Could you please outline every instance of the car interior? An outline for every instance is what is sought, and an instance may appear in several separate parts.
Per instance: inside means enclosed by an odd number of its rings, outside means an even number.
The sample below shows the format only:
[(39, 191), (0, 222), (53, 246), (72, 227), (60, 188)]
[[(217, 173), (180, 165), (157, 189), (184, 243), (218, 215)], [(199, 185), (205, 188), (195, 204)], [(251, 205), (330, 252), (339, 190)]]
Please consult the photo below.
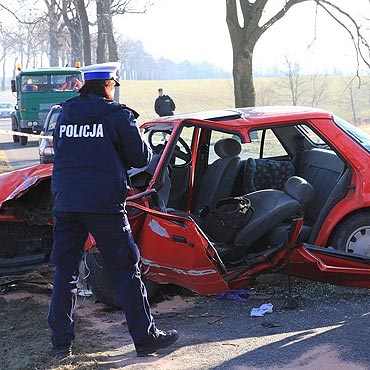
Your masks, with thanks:
[[(192, 159), (193, 135), (194, 126), (189, 125), (181, 134), (172, 150), (172, 157), (165, 166), (163, 173), (155, 187), (157, 191), (157, 198), (153, 197), (151, 206), (162, 211), (192, 218), (202, 227), (202, 209), (214, 207), (220, 199), (233, 196), (246, 195), (252, 202), (253, 216), (237, 233), (232, 246), (220, 243), (216, 240), (211, 240), (219, 253), (222, 259), (231, 262), (238, 261), (249, 252), (279, 244), (286, 241), (292, 220), (298, 216), (304, 216), (304, 224), (301, 234), (301, 241), (312, 243), (320, 229), (321, 224), (334, 204), (345, 196), (351, 176), (351, 172), (342, 159), (303, 122), (274, 127), (249, 132), (247, 140), (238, 133), (216, 131), (209, 128), (200, 128), (196, 157)], [(155, 154), (155, 160), (157, 164), (169, 139), (170, 129), (154, 129), (149, 132), (149, 141)], [(155, 170), (155, 164), (144, 182), (142, 178), (131, 177), (132, 185), (144, 189)]]

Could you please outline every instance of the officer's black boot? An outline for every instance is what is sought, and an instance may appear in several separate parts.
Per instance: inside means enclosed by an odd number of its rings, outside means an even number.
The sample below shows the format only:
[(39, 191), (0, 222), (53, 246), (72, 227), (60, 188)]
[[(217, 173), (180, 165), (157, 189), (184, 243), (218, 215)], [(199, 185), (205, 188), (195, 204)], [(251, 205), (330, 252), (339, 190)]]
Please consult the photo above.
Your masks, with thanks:
[(139, 357), (147, 356), (148, 355), (154, 353), (159, 349), (168, 347), (169, 346), (175, 342), (178, 338), (178, 332), (175, 330), (170, 330), (168, 331), (159, 331), (159, 335), (157, 339), (153, 342), (148, 344), (135, 344), (137, 355)]

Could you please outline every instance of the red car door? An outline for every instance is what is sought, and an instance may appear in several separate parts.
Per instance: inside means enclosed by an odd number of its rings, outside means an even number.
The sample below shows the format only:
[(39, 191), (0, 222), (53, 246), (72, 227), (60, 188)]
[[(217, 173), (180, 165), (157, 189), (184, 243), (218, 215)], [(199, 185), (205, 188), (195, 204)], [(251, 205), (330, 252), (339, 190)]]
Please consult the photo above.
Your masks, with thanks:
[(148, 278), (160, 283), (171, 283), (182, 286), (202, 294), (213, 294), (230, 289), (222, 277), (226, 270), (217, 253), (207, 238), (192, 219), (173, 215), (156, 211), (134, 203), (127, 204), (146, 213), (145, 219), (141, 229), (137, 234), (136, 240), (141, 252), (143, 268), (143, 274)]
[(318, 247), (312, 245), (304, 244), (292, 249), (288, 263), (279, 272), (289, 274), (300, 277), (344, 286), (370, 288), (370, 258), (360, 255), (341, 251), (331, 248)]

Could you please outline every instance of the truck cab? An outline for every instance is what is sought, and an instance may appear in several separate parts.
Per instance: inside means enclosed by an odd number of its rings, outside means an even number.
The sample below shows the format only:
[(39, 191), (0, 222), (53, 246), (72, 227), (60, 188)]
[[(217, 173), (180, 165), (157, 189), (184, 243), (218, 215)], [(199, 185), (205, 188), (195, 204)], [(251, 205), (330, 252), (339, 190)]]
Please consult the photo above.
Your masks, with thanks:
[(22, 143), (20, 145), (27, 145), (28, 139), (30, 134), (39, 135), (42, 129), (44, 121), (51, 107), (76, 96), (79, 89), (82, 85), (82, 80), (80, 72), (78, 68), (68, 67), (63, 68), (57, 67), (50, 67), (48, 68), (42, 68), (22, 70), (19, 67), (19, 72), (15, 79), (11, 81), (11, 86), (12, 92), (16, 94), (17, 103), (11, 117), (12, 126), (12, 130), (20, 134), (13, 134), (13, 141)]

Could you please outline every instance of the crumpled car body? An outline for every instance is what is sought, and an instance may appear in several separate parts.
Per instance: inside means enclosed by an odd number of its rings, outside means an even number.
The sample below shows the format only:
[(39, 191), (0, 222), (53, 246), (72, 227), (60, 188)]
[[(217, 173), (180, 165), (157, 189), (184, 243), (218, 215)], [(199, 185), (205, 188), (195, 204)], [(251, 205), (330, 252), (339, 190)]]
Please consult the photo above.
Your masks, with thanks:
[[(344, 121), (325, 111), (293, 107), (262, 108), (246, 108), (158, 118), (142, 125), (141, 129), (155, 152), (152, 161), (146, 168), (129, 170), (132, 187), (126, 206), (135, 239), (140, 249), (142, 273), (145, 280), (161, 284), (174, 284), (188, 288), (200, 294), (208, 295), (248, 286), (257, 275), (268, 273), (281, 273), (339, 285), (370, 288), (370, 257), (366, 247), (370, 221), (367, 215), (370, 199), (370, 181), (366, 175), (368, 169), (370, 140), (363, 133), (359, 145), (355, 135), (361, 135)], [(39, 267), (47, 263), (52, 244), (52, 224), (50, 184), (53, 164), (40, 164), (31, 167), (0, 175), (0, 237), (11, 241), (0, 248), (0, 273), (4, 275)], [(255, 211), (250, 222), (256, 222), (251, 230), (247, 224), (237, 231), (232, 243), (216, 240), (203, 229), (201, 211), (210, 211), (220, 198), (238, 196), (242, 194), (251, 198)], [(289, 192), (286, 186), (291, 176), (305, 184), (312, 182), (313, 195), (312, 199), (303, 194), (307, 187), (295, 189)], [(98, 249), (91, 235), (86, 242), (86, 251), (91, 255), (98, 255)], [(277, 204), (280, 208), (276, 214), (289, 213), (280, 220), (274, 215)], [(98, 284), (107, 288), (107, 282), (94, 280)], [(251, 173), (251, 168), (260, 169), (262, 173)], [(315, 178), (319, 178), (319, 188), (315, 183)], [(233, 173), (226, 164), (234, 166)]]

